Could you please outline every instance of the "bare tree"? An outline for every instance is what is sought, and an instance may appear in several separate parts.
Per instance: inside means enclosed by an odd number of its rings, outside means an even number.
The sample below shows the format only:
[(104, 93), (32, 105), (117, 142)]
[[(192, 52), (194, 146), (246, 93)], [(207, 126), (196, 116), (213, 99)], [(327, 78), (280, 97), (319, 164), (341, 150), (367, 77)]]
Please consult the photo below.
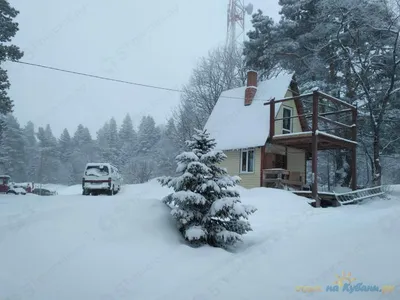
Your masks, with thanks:
[(139, 160), (131, 162), (130, 171), (133, 179), (135, 183), (144, 183), (150, 180), (151, 179), (154, 172), (155, 168), (154, 164), (151, 161), (142, 159), (144, 160)]
[(202, 58), (195, 69), (193, 71), (188, 83), (184, 86), (180, 104), (174, 113), (174, 120), (177, 132), (177, 141), (183, 148), (185, 140), (190, 138), (194, 132), (194, 128), (203, 128), (217, 101), (223, 91), (244, 85), (245, 81), (245, 72), (244, 63), (241, 55), (242, 49), (237, 49), (232, 52), (222, 46), (209, 52), (207, 56)]

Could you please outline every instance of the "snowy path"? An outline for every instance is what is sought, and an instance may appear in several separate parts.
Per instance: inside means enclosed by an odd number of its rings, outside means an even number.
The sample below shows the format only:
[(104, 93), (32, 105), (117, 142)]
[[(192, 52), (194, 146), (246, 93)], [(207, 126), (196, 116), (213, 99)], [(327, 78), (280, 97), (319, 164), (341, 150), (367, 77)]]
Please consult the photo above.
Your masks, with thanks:
[(197, 299), (309, 299), (400, 299), (400, 288), (392, 294), (382, 295), (378, 293), (321, 293), (309, 294), (296, 292), (295, 287), (301, 285), (325, 287), (332, 284), (342, 271), (351, 272), (357, 281), (375, 285), (400, 284), (400, 262), (397, 258), (400, 251), (400, 200), (379, 201), (360, 206), (316, 210), (284, 192), (261, 189), (243, 192), (243, 201), (256, 205), (260, 209), (252, 218), (253, 230), (247, 237), (245, 247), (235, 254), (207, 247), (193, 249), (182, 244), (180, 236), (176, 233), (167, 207), (158, 200), (169, 191), (151, 183), (142, 185), (126, 186), (123, 192), (113, 197), (105, 196), (85, 197), (70, 189), (58, 196), (50, 197), (25, 197), (0, 196), (0, 299), (35, 299), (39, 300), (64, 299), (106, 300), (137, 299)]

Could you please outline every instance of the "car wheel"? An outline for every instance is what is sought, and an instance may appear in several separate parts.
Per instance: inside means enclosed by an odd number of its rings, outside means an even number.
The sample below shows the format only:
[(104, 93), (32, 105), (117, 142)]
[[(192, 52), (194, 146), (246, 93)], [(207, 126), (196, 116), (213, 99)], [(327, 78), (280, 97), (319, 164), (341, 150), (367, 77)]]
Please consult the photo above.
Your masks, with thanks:
[(16, 195), (18, 194), (14, 191), (7, 191), (6, 195), (7, 194), (11, 194)]
[(114, 186), (112, 186), (108, 191), (108, 195), (111, 196), (115, 195), (114, 194)]

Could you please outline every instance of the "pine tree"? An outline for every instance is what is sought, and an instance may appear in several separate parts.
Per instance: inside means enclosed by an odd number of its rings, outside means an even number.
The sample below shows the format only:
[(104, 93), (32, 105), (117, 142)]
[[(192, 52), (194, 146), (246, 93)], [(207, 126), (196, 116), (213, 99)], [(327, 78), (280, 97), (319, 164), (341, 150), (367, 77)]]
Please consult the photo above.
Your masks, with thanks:
[(157, 166), (155, 176), (169, 175), (167, 176), (174, 175), (175, 167), (175, 158), (179, 151), (179, 146), (176, 142), (174, 138), (176, 133), (176, 129), (174, 124), (173, 119), (169, 119), (165, 128), (166, 129), (161, 130), (161, 137), (155, 147), (154, 155)]
[(69, 133), (67, 129), (65, 128), (62, 133), (59, 139), (59, 147), (60, 159), (63, 163), (67, 162), (71, 159), (72, 151), (72, 140)]
[[(1, 15), (0, 24), (0, 64), (8, 59), (14, 60), (18, 60), (22, 58), (23, 54), (17, 46), (10, 44), (11, 39), (14, 37), (18, 30), (18, 23), (13, 21), (19, 13), (17, 10), (10, 6), (9, 2), (6, 0), (0, 0), (0, 17)], [(10, 87), (10, 83), (8, 79), (7, 71), (0, 67), (0, 115), (5, 115), (13, 111), (13, 103), (7, 94), (7, 91)], [(0, 119), (0, 134), (2, 133), (4, 124)]]
[(73, 148), (72, 157), (72, 167), (74, 175), (74, 182), (77, 183), (81, 182), (84, 167), (87, 163), (96, 161), (99, 159), (98, 152), (96, 148), (95, 143), (92, 138), (89, 130), (81, 124), (79, 124), (76, 130), (72, 139)]
[(118, 130), (116, 122), (114, 118), (111, 118), (110, 121), (106, 122), (102, 128), (97, 132), (97, 144), (101, 158), (105, 162), (109, 162), (116, 165), (118, 167), (120, 164), (119, 159), (120, 149), (118, 148), (119, 144), (118, 134)]
[(27, 174), (27, 181), (35, 181), (37, 177), (37, 172), (39, 168), (40, 161), (40, 157), (37, 138), (36, 137), (34, 124), (30, 120), (26, 125), (23, 130), (23, 134), (25, 143), (25, 158)]
[(134, 154), (133, 152), (135, 151), (137, 139), (137, 135), (135, 130), (134, 129), (133, 124), (131, 118), (129, 114), (127, 114), (124, 119), (118, 134), (119, 138), (120, 159), (121, 165), (125, 165)]
[(236, 176), (230, 176), (225, 169), (217, 165), (227, 157), (223, 152), (213, 150), (216, 144), (206, 131), (195, 130), (196, 132), (193, 136), (193, 140), (186, 142), (190, 151), (182, 153), (175, 158), (178, 164), (177, 171), (180, 175), (174, 178), (170, 177), (159, 178), (160, 185), (174, 188), (174, 192), (162, 200), (170, 206), (174, 205), (171, 214), (177, 222), (178, 229), (190, 244), (197, 245), (208, 244), (212, 246), (224, 248), (231, 246), (241, 240), (241, 235), (252, 230), (248, 218), (257, 208), (241, 204), (239, 192), (231, 188), (239, 182), (240, 178)]
[(152, 151), (155, 144), (156, 144), (160, 137), (160, 131), (156, 126), (153, 117), (149, 116), (144, 116), (141, 121), (138, 132), (138, 151), (139, 155), (147, 155)]
[(37, 135), (39, 142), (40, 155), (39, 176), (38, 181), (42, 183), (55, 183), (59, 182), (59, 177), (58, 179), (60, 165), (59, 152), (57, 140), (54, 136), (51, 129), (50, 125), (47, 124), (45, 128), (39, 127)]
[(73, 167), (72, 163), (73, 145), (71, 137), (67, 129), (64, 129), (58, 141), (59, 152), (61, 165), (59, 176), (59, 183), (67, 184), (69, 185), (75, 183)]
[(0, 164), (4, 172), (12, 177), (14, 181), (20, 182), (26, 180), (25, 148), (25, 142), (22, 130), (17, 120), (10, 114), (5, 117), (5, 130), (3, 131), (2, 144), (0, 148)]
[(119, 160), (120, 166), (120, 171), (124, 178), (125, 182), (130, 183), (134, 182), (133, 173), (134, 166), (131, 161), (136, 157), (137, 139), (137, 134), (133, 126), (132, 120), (129, 114), (127, 114), (124, 119), (122, 123), (121, 127), (119, 131), (119, 143), (120, 155)]
[(264, 16), (261, 10), (258, 10), (257, 13), (253, 14), (252, 19), (253, 30), (250, 30), (247, 34), (249, 38), (244, 44), (243, 55), (244, 53), (246, 66), (259, 71), (261, 78), (264, 74), (268, 74), (272, 69), (276, 67), (277, 61), (275, 57), (275, 48), (269, 46), (277, 41), (276, 35), (275, 24), (272, 18), (268, 16)]
[(113, 164), (119, 167), (120, 164), (119, 159), (120, 154), (120, 150), (118, 146), (119, 144), (118, 127), (115, 118), (111, 118), (109, 124), (109, 130), (107, 133), (108, 148), (109, 148), (110, 157), (109, 161)]

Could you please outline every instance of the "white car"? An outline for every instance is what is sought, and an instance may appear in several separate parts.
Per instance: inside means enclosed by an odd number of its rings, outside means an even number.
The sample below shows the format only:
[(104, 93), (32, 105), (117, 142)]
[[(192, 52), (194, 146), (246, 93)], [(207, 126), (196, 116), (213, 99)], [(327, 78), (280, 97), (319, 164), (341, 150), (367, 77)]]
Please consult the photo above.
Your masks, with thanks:
[(9, 187), (8, 192), (7, 190), (6, 194), (21, 195), (26, 195), (27, 192), (26, 191), (22, 186), (19, 186), (15, 184), (10, 184)]
[(105, 193), (109, 195), (113, 195), (119, 192), (121, 188), (122, 182), (122, 177), (117, 168), (113, 165), (109, 163), (88, 163), (85, 168), (85, 170), (82, 181), (82, 195), (96, 195), (100, 194)]

